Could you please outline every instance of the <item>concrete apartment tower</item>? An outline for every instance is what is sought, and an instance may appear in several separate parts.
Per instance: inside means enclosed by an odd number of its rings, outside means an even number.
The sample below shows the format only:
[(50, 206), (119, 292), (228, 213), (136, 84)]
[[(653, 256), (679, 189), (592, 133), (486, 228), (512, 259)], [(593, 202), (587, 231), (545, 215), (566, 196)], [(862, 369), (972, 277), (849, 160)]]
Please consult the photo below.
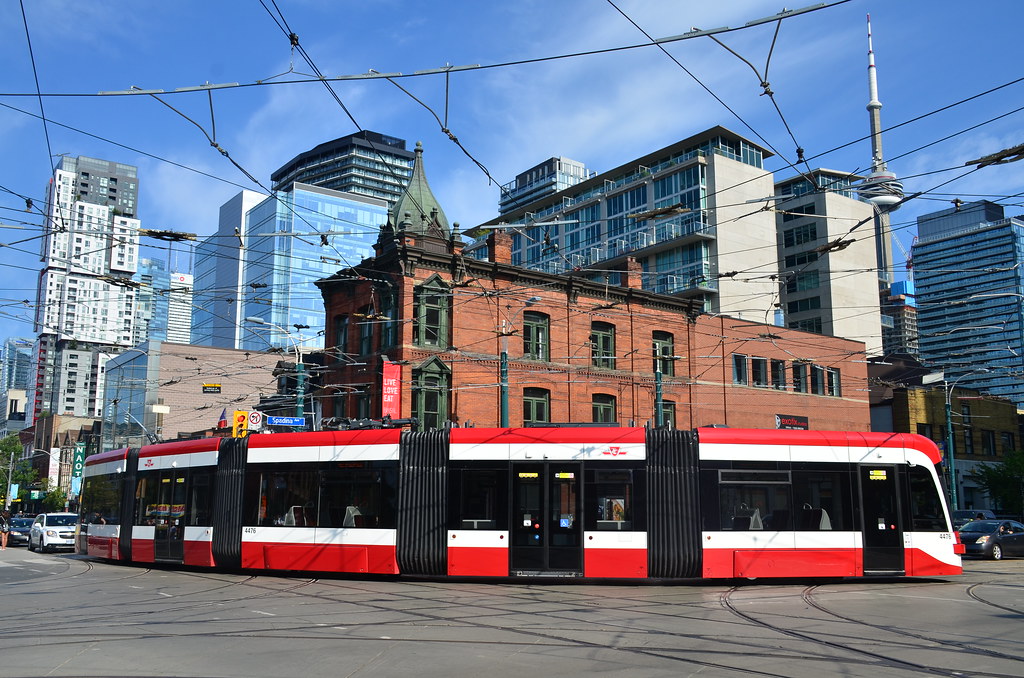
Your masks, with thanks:
[(138, 267), (140, 223), (137, 219), (138, 181), (135, 166), (84, 157), (63, 157), (48, 185), (46, 211), (48, 229), (41, 245), (42, 268), (39, 274), (34, 328), (37, 337), (33, 352), (30, 385), (28, 389), (28, 417), (34, 421), (43, 411), (74, 416), (98, 416), (102, 410), (102, 377), (105, 360), (133, 343), (136, 293), (130, 280)]

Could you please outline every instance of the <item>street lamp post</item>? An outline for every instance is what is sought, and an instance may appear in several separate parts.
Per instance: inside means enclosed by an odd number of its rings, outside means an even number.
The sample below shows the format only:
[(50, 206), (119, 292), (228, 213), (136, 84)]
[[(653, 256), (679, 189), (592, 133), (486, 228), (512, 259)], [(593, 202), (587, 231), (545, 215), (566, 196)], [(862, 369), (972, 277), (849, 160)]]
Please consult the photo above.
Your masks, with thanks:
[(300, 350), (298, 343), (287, 329), (256, 316), (244, 317), (244, 321), (254, 324), (266, 325), (275, 328), (284, 333), (295, 353), (296, 391), (296, 418), (304, 418), (305, 380), (305, 367), (302, 362)]
[[(986, 367), (965, 373), (950, 382), (944, 379), (945, 389), (945, 416), (946, 420), (947, 452), (949, 458), (951, 505), (953, 511), (958, 510), (958, 492), (955, 465), (955, 453), (951, 403), (952, 393), (957, 383), (964, 378), (973, 374), (990, 372)], [(965, 431), (965, 436), (969, 434)]]

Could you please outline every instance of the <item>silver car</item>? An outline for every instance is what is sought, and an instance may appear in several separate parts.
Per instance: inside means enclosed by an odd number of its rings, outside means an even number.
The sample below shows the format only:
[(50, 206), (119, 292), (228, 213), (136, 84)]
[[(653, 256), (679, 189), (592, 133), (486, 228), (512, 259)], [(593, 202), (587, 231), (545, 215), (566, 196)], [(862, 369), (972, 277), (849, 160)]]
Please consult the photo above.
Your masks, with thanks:
[(51, 513), (37, 515), (30, 528), (28, 547), (30, 551), (37, 549), (43, 553), (57, 548), (64, 548), (73, 549), (75, 544), (75, 530), (78, 520), (78, 515), (73, 513)]

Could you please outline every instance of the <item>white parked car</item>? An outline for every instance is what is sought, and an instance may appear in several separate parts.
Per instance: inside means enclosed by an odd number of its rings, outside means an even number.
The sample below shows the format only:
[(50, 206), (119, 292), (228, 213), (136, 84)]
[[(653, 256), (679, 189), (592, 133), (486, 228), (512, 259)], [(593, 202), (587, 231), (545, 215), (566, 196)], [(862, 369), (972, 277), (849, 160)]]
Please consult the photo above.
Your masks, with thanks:
[(78, 515), (73, 513), (51, 513), (49, 514), (41, 514), (35, 517), (29, 535), (28, 549), (44, 552), (58, 548), (74, 548), (75, 542), (75, 528), (78, 522)]

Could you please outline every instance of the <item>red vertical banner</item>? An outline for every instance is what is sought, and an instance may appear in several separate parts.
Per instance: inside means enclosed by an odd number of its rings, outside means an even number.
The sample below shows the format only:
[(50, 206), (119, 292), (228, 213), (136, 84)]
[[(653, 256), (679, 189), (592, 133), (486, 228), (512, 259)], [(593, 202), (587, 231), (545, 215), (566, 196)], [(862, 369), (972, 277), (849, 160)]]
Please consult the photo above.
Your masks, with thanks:
[(401, 418), (400, 398), (401, 394), (401, 365), (386, 360), (383, 364), (382, 377), (382, 398), (381, 417), (389, 416), (393, 419)]

